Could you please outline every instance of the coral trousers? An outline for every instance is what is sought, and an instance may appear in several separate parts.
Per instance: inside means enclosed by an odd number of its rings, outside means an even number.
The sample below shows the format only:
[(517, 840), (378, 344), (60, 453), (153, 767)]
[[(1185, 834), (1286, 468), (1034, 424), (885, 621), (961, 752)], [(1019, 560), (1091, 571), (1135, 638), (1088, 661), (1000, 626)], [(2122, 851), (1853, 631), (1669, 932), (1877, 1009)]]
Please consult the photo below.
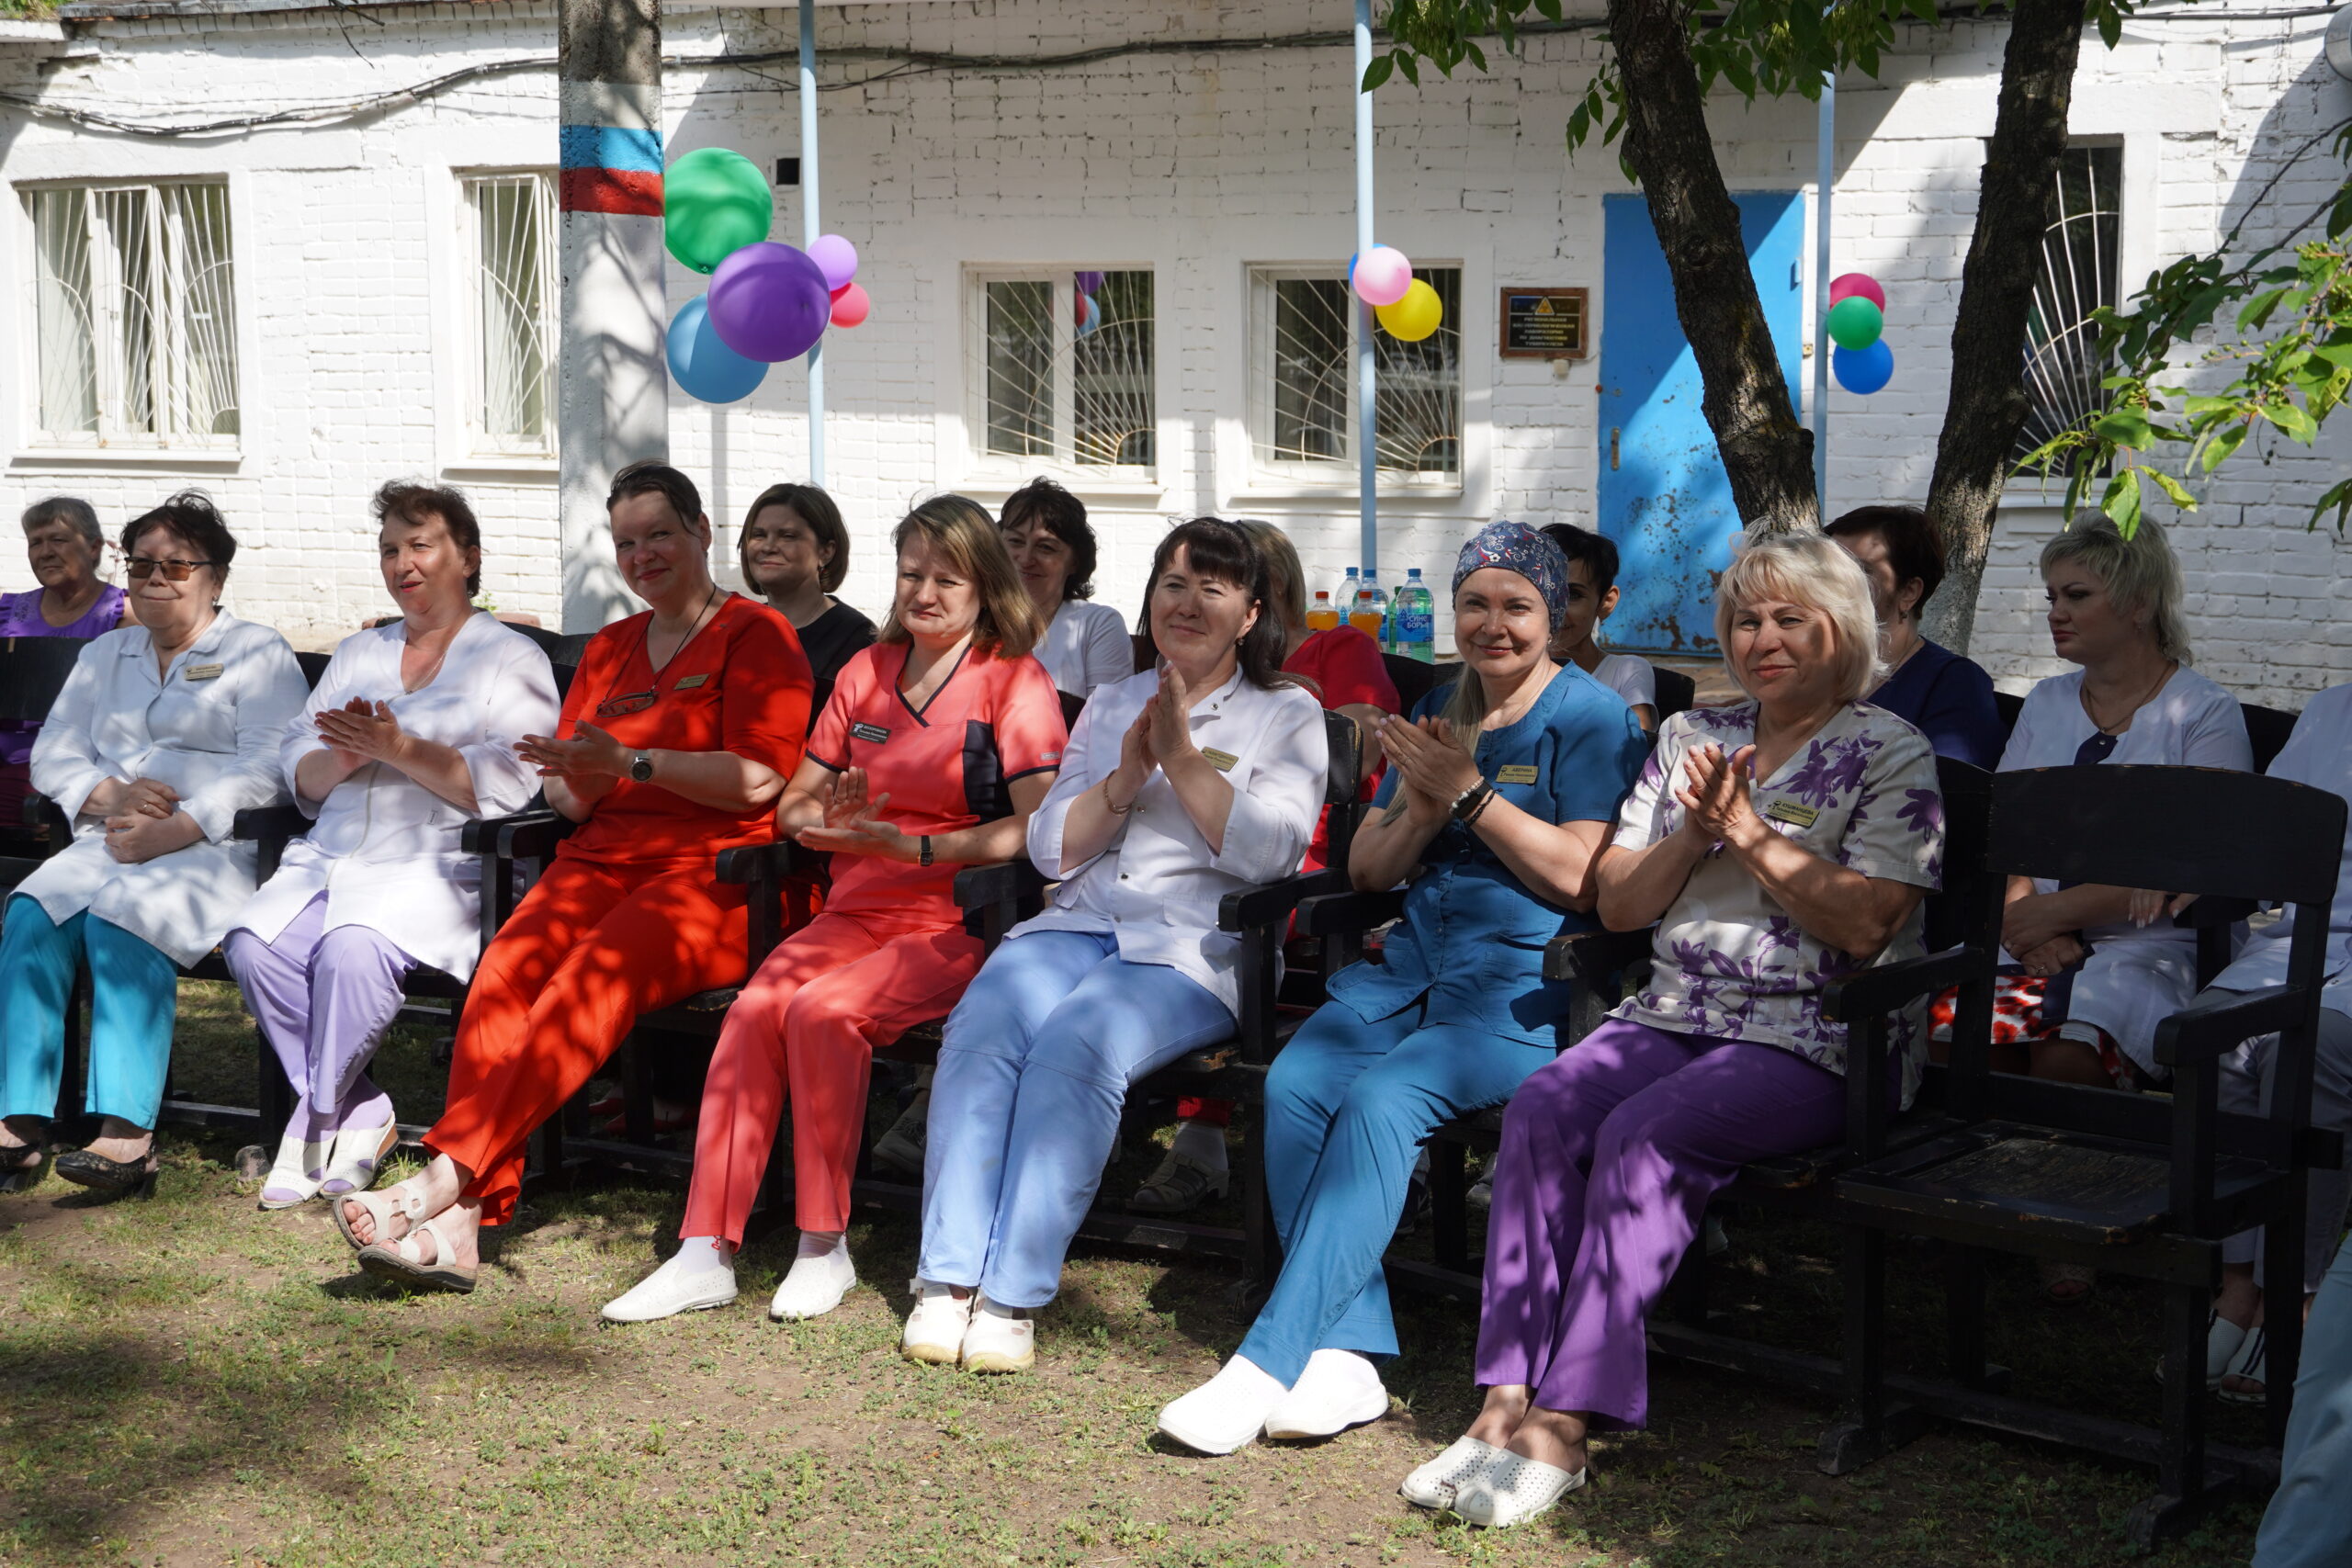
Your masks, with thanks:
[(744, 978), (748, 922), (746, 888), (716, 883), (709, 859), (639, 866), (603, 864), (558, 856), (484, 953), (472, 982), (458, 1033), (446, 1111), (425, 1137), (426, 1146), (472, 1172), (464, 1193), (481, 1200), (484, 1224), (505, 1224), (519, 1192), (527, 1138), (588, 1081), (627, 1035), (639, 1015)]
[(793, 1117), (797, 1222), (803, 1232), (839, 1233), (846, 1228), (855, 1156), (865, 1120), (873, 1051), (919, 1023), (945, 1016), (980, 967), (984, 946), (955, 919), (865, 911), (852, 915), (822, 913), (775, 948), (730, 1010), (712, 1059), (702, 1100), (693, 1179), (680, 1235), (741, 1240), (772, 1151), (781, 1111), (788, 1097)]

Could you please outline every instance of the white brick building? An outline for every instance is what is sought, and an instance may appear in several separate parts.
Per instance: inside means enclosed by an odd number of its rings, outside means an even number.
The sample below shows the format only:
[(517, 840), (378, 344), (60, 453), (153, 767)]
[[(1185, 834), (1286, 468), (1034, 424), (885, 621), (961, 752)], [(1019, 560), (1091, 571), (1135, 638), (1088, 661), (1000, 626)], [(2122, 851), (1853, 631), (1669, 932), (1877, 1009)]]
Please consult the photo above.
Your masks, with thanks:
[[(530, 434), (531, 389), (485, 365), (484, 277), (514, 285), (536, 264), (496, 253), (532, 209), (528, 186), (469, 183), (555, 165), (554, 13), (537, 4), (311, 6), (308, 0), (68, 5), (62, 24), (0, 24), (0, 586), (29, 581), (12, 531), (25, 502), (58, 490), (90, 496), (110, 525), (182, 483), (210, 489), (247, 545), (232, 592), (240, 613), (288, 626), (343, 627), (382, 606), (364, 502), (385, 477), (432, 474), (469, 489), (489, 530), (488, 587), (502, 608), (557, 615), (554, 460)], [(1162, 518), (1212, 510), (1290, 526), (1318, 584), (1355, 558), (1353, 466), (1312, 455), (1323, 434), (1293, 361), (1353, 244), (1351, 73), (1341, 5), (899, 0), (821, 14), (825, 225), (858, 243), (874, 319), (827, 340), (829, 477), (860, 542), (845, 596), (874, 612), (888, 602), (880, 540), (910, 500), (946, 488), (994, 500), (1029, 471), (1056, 471), (1089, 500), (1105, 547), (1098, 596), (1131, 614)], [(1383, 576), (1449, 565), (1455, 542), (1490, 516), (1589, 521), (1606, 444), (1595, 418), (1598, 361), (1503, 360), (1496, 354), (1500, 286), (1583, 286), (1604, 332), (1602, 197), (1628, 189), (1609, 150), (1566, 151), (1565, 114), (1602, 49), (1589, 28), (1538, 35), (1495, 73), (1378, 93), (1381, 240), (1455, 275), (1458, 367), (1424, 378), (1399, 429), (1423, 436), (1424, 468), (1383, 495)], [(1897, 380), (1869, 400), (1834, 393), (1833, 507), (1923, 492), (1942, 407), (1940, 379), (2005, 27), (1962, 22), (1906, 31), (1880, 80), (1841, 86), (1837, 263), (1883, 280)], [(2135, 21), (2113, 52), (2086, 39), (2071, 127), (2120, 198), (2116, 269), (2125, 283), (2218, 239), (2284, 155), (2352, 111), (2352, 89), (2323, 60), (2324, 16), (2244, 0)], [(2352, 635), (2324, 611), (2352, 574), (2346, 545), (2301, 521), (2352, 448), (2341, 430), (2319, 452), (2244, 462), (2174, 532), (2188, 564), (2201, 667), (2250, 699), (2284, 704), (2352, 674)], [(67, 331), (41, 315), (41, 276), (118, 281), (139, 219), (118, 191), (147, 182), (223, 182), (226, 220), (184, 196), (139, 196), (166, 238), (145, 265), (189, 271), (209, 244), (232, 260), (221, 309), (184, 309), (232, 344), (145, 343), (160, 388), (141, 394), (102, 373), (81, 399), (55, 376)], [(768, 168), (798, 152), (789, 11), (670, 8), (666, 154), (724, 145)], [(720, 411), (675, 397), (671, 440), (730, 542), (751, 496), (805, 466), (801, 372), (784, 365), (747, 401)], [(2008, 685), (2049, 668), (2030, 554), (2057, 517), (2023, 486), (2004, 514), (1975, 648)], [(1714, 120), (1734, 188), (1809, 192), (1815, 161), (1811, 105), (1724, 103)], [(1073, 308), (1073, 269), (1133, 273), (1120, 366), (1073, 364), (1069, 332), (989, 358), (988, 323)], [(1007, 430), (1072, 451), (1128, 418), (1120, 466), (989, 455)], [(231, 133), (136, 135), (61, 117), (72, 109), (153, 129), (302, 109), (308, 118)], [(2275, 210), (2301, 216), (2334, 178), (2322, 151), (2279, 186)], [(989, 401), (1010, 371), (1051, 361), (1061, 392)], [(127, 364), (119, 322), (88, 328), (94, 364)], [(782, 186), (775, 235), (798, 238), (797, 190)], [(164, 404), (210, 428), (155, 436)], [(512, 62), (413, 99), (386, 95)], [(1146, 45), (1046, 69), (1039, 57)], [(924, 51), (1001, 58), (998, 65), (929, 62)], [(673, 308), (703, 281), (673, 266)], [(777, 51), (768, 64), (694, 63)]]

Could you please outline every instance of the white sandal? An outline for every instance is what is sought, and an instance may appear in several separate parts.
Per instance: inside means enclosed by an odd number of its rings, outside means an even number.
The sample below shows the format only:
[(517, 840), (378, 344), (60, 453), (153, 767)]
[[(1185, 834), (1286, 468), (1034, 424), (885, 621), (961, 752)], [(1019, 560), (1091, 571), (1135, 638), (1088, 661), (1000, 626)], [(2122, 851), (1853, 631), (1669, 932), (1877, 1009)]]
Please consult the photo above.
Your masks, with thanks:
[[(427, 1216), (422, 1173), (378, 1195), (353, 1191), (333, 1201), (331, 1210), (339, 1231), (356, 1251), (403, 1239), (414, 1232)], [(354, 1233), (345, 1207), (356, 1201), (374, 1218), (379, 1234), (375, 1243), (361, 1240)], [(384, 1234), (394, 1217), (407, 1220), (408, 1227), (398, 1238)]]
[(1488, 1464), (1457, 1488), (1452, 1511), (1469, 1524), (1490, 1529), (1510, 1528), (1545, 1513), (1566, 1495), (1584, 1486), (1589, 1476), (1589, 1467), (1573, 1472), (1503, 1450)]
[[(389, 1245), (379, 1244), (362, 1248), (358, 1260), (364, 1271), (414, 1288), (468, 1293), (475, 1288), (479, 1269), (459, 1266), (448, 1261), (455, 1252), (448, 1240), (436, 1229), (440, 1216), (435, 1215)], [(434, 1243), (434, 1259), (429, 1262), (424, 1259), (418, 1240), (428, 1235)]]
[[(2259, 1405), (2267, 1403), (2267, 1333), (2258, 1325), (2246, 1332), (2245, 1339), (2222, 1377), (2213, 1385), (2222, 1401), (2243, 1405)], [(2233, 1389), (2227, 1385), (2230, 1379), (2245, 1380), (2256, 1385), (2251, 1390)]]
[[(328, 1142), (307, 1142), (290, 1126), (282, 1136), (271, 1168), (264, 1181), (257, 1204), (262, 1211), (277, 1211), (297, 1207), (318, 1197), (330, 1146)], [(272, 1197), (273, 1192), (293, 1196)]]
[(1458, 1488), (1485, 1468), (1504, 1450), (1477, 1438), (1466, 1436), (1458, 1438), (1435, 1458), (1414, 1470), (1398, 1487), (1399, 1495), (1413, 1505), (1432, 1510), (1452, 1508)]
[[(398, 1144), (397, 1124), (389, 1122), (380, 1127), (344, 1130), (335, 1134), (320, 1188), (329, 1197), (343, 1197), (372, 1188), (380, 1167)], [(340, 1190), (328, 1190), (340, 1185)]]

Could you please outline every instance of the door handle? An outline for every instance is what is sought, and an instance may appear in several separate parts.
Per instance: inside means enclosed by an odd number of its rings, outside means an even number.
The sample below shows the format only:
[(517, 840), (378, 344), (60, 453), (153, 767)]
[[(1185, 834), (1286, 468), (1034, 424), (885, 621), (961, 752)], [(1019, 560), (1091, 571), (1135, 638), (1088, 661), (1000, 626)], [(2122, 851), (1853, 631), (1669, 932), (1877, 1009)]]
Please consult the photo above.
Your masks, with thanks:
[(1620, 447), (1621, 427), (1612, 426), (1610, 434), (1610, 467), (1611, 471), (1618, 471), (1620, 467)]

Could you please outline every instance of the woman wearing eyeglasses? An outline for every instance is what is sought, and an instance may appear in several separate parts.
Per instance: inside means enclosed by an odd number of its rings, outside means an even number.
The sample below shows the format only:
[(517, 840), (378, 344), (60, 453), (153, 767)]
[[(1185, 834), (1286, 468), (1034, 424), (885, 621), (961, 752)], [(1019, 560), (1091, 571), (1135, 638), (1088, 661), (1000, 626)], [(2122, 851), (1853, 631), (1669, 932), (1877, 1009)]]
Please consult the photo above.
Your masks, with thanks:
[(277, 753), (281, 731), (301, 710), (308, 689), (288, 644), (275, 632), (223, 614), (217, 602), (237, 544), (207, 497), (185, 491), (129, 524), (122, 536), (136, 625), (108, 632), (84, 648), (31, 751), (32, 785), (74, 816), (74, 840), (16, 887), (0, 927), (0, 1162), (16, 1186), (40, 1169), (40, 1125), (60, 1109), (64, 1011), (77, 965), (86, 958), (94, 991), (86, 1109), (104, 1119), (97, 1139), (57, 1160), (57, 1174), (111, 1197), (150, 1187), (158, 1167), (153, 1131), (163, 1095), (175, 1010), (177, 966), (194, 964), (219, 942), (256, 886), (256, 849), (230, 838), (235, 812), (283, 799)]
[(747, 892), (715, 881), (714, 858), (724, 850), (770, 841), (774, 804), (800, 761), (811, 695), (810, 669), (789, 624), (771, 608), (717, 586), (709, 571), (710, 526), (694, 483), (673, 468), (649, 461), (616, 474), (606, 505), (620, 576), (651, 608), (604, 629), (588, 646), (566, 698), (557, 737), (526, 735), (515, 750), (539, 772), (550, 807), (579, 826), (481, 956), (459, 1027), (445, 1112), (424, 1140), (434, 1156), (422, 1173), (384, 1191), (346, 1196), (333, 1210), (366, 1270), (421, 1287), (469, 1292), (477, 1278), (479, 1228), (506, 1224), (519, 1191), (526, 1140), (601, 1067), (639, 1015), (746, 977)]

